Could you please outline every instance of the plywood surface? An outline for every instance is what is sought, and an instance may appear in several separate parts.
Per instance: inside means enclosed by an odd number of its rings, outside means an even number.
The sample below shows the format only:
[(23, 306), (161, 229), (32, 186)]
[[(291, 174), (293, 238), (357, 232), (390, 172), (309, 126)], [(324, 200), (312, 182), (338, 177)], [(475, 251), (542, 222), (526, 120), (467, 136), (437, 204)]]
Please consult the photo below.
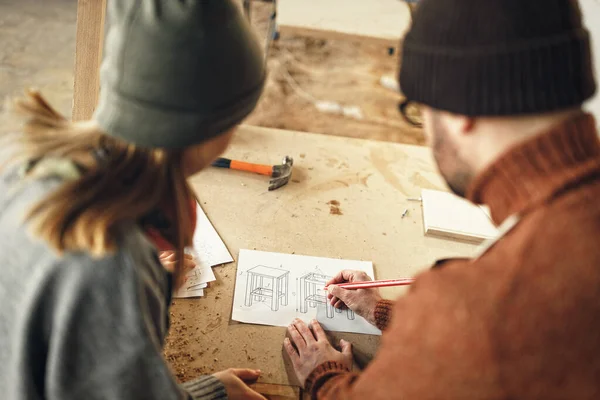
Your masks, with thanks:
[[(273, 192), (267, 192), (268, 180), (261, 176), (221, 169), (209, 169), (192, 179), (192, 183), (207, 214), (237, 260), (239, 249), (249, 249), (373, 261), (376, 277), (381, 279), (411, 276), (444, 256), (471, 256), (476, 246), (424, 236), (420, 203), (410, 202), (406, 198), (419, 197), (422, 188), (444, 189), (442, 181), (436, 172), (428, 150), (424, 148), (246, 126), (240, 129), (233, 146), (226, 155), (231, 158), (262, 163), (277, 163), (286, 154), (295, 158), (293, 179), (288, 186)], [(207, 290), (205, 299), (177, 300), (172, 310), (173, 329), (167, 354), (182, 379), (190, 379), (200, 373), (209, 373), (229, 367), (243, 366), (262, 369), (264, 383), (291, 384), (281, 351), (286, 328), (249, 325), (231, 322), (232, 298), (236, 275), (235, 264), (214, 268), (218, 281)], [(331, 336), (337, 342), (342, 337), (352, 342), (360, 363), (364, 363), (376, 352), (379, 337), (336, 333)], [(401, 289), (389, 289), (383, 293), (390, 298), (401, 293)], [(339, 202), (339, 213), (333, 209), (332, 201)], [(400, 218), (405, 208), (409, 210), (406, 218)]]
[(319, 37), (320, 38), (343, 38), (370, 41), (374, 41), (393, 46), (398, 45), (411, 20), (409, 8), (404, 1), (398, 0), (279, 0), (277, 4), (277, 20), (279, 28), (282, 34), (294, 34)]

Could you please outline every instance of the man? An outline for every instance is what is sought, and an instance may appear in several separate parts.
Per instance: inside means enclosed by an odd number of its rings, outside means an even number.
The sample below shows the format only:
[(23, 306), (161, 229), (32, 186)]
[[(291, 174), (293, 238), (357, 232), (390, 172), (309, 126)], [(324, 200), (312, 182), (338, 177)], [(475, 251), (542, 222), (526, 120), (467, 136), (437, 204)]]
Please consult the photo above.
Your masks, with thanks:
[[(424, 126), (440, 171), (454, 192), (474, 202), (489, 205), (495, 223), (502, 226), (503, 237), (474, 260), (452, 260), (419, 275), (407, 295), (393, 303), (382, 299), (376, 290), (348, 291), (332, 285), (329, 296), (336, 307), (347, 306), (384, 330), (381, 347), (373, 362), (361, 373), (350, 372), (351, 362), (350, 344), (343, 342), (341, 353), (329, 345), (318, 323), (293, 322), (284, 345), (298, 377), (316, 399), (600, 399), (600, 202), (600, 144), (594, 118), (582, 111), (581, 105), (595, 93), (588, 32), (582, 26), (578, 3), (568, 0), (423, 0), (419, 4), (412, 27), (405, 40), (400, 84), (407, 98), (422, 104)], [(368, 279), (364, 274), (344, 270), (332, 283)]]

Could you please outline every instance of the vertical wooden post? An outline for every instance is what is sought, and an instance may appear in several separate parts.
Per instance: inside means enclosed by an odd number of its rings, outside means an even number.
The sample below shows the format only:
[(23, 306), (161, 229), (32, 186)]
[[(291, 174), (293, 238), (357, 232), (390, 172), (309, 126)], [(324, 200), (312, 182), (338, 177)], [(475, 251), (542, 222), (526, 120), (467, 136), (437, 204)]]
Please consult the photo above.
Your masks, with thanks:
[(99, 92), (99, 71), (102, 58), (102, 52), (104, 37), (104, 30), (106, 10), (106, 0), (78, 0), (76, 40), (75, 70), (73, 110), (73, 120), (85, 120), (91, 118), (97, 103)]

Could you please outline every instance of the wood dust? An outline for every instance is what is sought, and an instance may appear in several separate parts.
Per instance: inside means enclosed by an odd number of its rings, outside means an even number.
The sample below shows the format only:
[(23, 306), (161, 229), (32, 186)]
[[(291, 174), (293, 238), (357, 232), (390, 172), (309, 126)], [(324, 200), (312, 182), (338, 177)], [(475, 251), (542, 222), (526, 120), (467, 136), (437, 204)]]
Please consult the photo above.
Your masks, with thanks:
[[(423, 145), (425, 141), (421, 130), (410, 125), (403, 119), (398, 111), (398, 104), (402, 98), (401, 94), (381, 86), (379, 82), (383, 75), (397, 77), (399, 61), (398, 52), (390, 57), (387, 46), (343, 40), (325, 40), (282, 34), (278, 41), (273, 42), (269, 53), (268, 66), (269, 73), (264, 93), (256, 109), (245, 122), (251, 125), (393, 142)], [(270, 3), (252, 2), (252, 22), (263, 44), (268, 27), (268, 21), (273, 7)], [(339, 103), (343, 106), (359, 106), (364, 118), (358, 119), (319, 111), (309, 99)]]
[(343, 215), (343, 213), (341, 210), (340, 206), (340, 202), (336, 200), (332, 200), (327, 203), (330, 207), (330, 214), (333, 215)]

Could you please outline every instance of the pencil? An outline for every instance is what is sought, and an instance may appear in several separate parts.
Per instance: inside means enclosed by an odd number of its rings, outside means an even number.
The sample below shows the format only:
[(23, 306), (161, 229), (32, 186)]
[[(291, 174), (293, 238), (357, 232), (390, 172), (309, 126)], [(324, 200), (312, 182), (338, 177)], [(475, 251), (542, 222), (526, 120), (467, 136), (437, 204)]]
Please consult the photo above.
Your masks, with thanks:
[[(351, 282), (338, 284), (334, 284), (337, 286), (349, 290), (363, 289), (372, 288), (385, 287), (404, 286), (412, 284), (416, 280), (413, 278), (405, 278), (401, 279), (397, 279), (381, 280), (369, 281)], [(327, 290), (328, 285), (325, 287)]]

